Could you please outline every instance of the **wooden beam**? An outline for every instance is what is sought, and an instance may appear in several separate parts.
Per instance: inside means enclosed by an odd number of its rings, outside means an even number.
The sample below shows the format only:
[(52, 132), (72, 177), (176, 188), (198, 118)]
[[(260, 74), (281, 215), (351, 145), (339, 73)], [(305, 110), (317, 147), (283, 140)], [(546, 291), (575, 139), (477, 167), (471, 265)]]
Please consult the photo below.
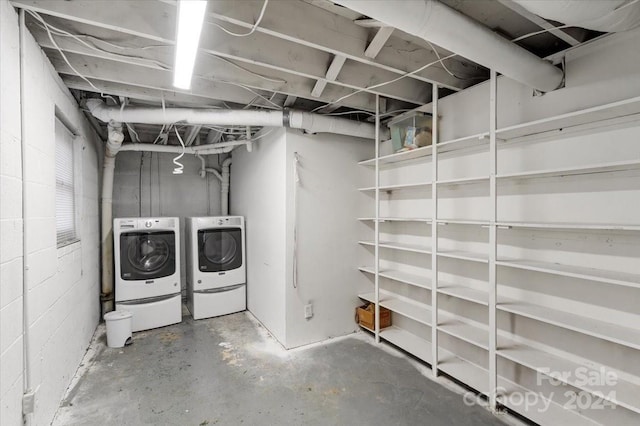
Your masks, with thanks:
[[(231, 80), (254, 87), (263, 88), (309, 98), (308, 78), (316, 80), (332, 73), (331, 69), (327, 72), (308, 74), (312, 70), (306, 69), (304, 73), (296, 64), (300, 61), (308, 62), (307, 58), (311, 58), (311, 66), (326, 68), (326, 62), (322, 66), (315, 56), (303, 55), (294, 60), (284, 58), (275, 53), (266, 56), (271, 60), (284, 60), (287, 67), (266, 64), (261, 61), (243, 59), (239, 60), (235, 56), (230, 59), (213, 55), (211, 51), (203, 50), (209, 54), (199, 55), (196, 72), (214, 70), (227, 69)], [(91, 57), (104, 58), (115, 61), (158, 69), (171, 69), (173, 62), (173, 47), (146, 49), (128, 49), (123, 52), (107, 44), (98, 42), (97, 39), (118, 40), (118, 33), (97, 29), (87, 25), (80, 25), (57, 19), (47, 18), (54, 25), (69, 29), (73, 33), (92, 35), (91, 41), (101, 49), (92, 49), (69, 37), (57, 37), (56, 42), (63, 51)], [(409, 79), (404, 79), (392, 85), (365, 91), (369, 93), (378, 93), (382, 96), (416, 104), (423, 104), (429, 98), (424, 98), (424, 93), (428, 93), (428, 85)], [(393, 78), (393, 73), (384, 72), (374, 75), (363, 72), (362, 64), (352, 62), (349, 67), (343, 70), (341, 80), (333, 83), (339, 86), (353, 90), (360, 90), (368, 84)], [(39, 26), (32, 23), (29, 28), (37, 42), (44, 48), (54, 49), (46, 31)], [(128, 45), (142, 47), (146, 45), (138, 39)], [(282, 87), (276, 82), (284, 83), (291, 82), (291, 88)], [(291, 72), (290, 76), (281, 76), (285, 73)], [(330, 55), (326, 55), (327, 62)]]
[(364, 54), (371, 59), (375, 58), (382, 49), (390, 37), (394, 30), (394, 27), (382, 26), (377, 30), (376, 34), (372, 40), (367, 47)]
[[(97, 87), (100, 92), (110, 94), (114, 96), (126, 96), (133, 100), (155, 106), (159, 105), (159, 100), (164, 98), (167, 105), (179, 105), (187, 107), (224, 107), (223, 103), (219, 100), (205, 97), (165, 90), (112, 82), (104, 81), (93, 78), (91, 83)], [(66, 75), (61, 75), (62, 80), (67, 87), (73, 89), (82, 90), (88, 92), (95, 92), (95, 89), (82, 79), (74, 75)], [(239, 104), (228, 101), (228, 105), (232, 108), (240, 108)]]
[[(75, 69), (81, 70), (86, 78), (104, 81), (161, 90), (195, 95), (206, 98), (241, 104), (248, 104), (258, 95), (268, 98), (272, 93), (260, 88), (261, 84), (265, 87), (271, 86), (272, 90), (289, 95), (297, 96), (301, 93), (309, 94), (309, 84), (308, 80), (291, 81), (286, 87), (273, 86), (278, 83), (263, 82), (258, 79), (252, 81), (240, 79), (236, 70), (230, 66), (218, 65), (214, 73), (209, 72), (204, 75), (197, 71), (192, 80), (192, 88), (188, 91), (175, 89), (172, 84), (173, 76), (172, 71), (147, 68), (103, 58), (89, 57), (72, 53), (66, 53), (67, 57)], [(342, 105), (369, 111), (374, 108), (374, 96), (368, 93), (359, 93), (345, 100)], [(62, 58), (57, 50), (44, 49), (57, 72), (64, 75), (77, 75)], [(340, 86), (331, 85), (325, 92), (320, 100), (324, 102), (329, 102), (352, 92)], [(211, 68), (206, 62), (201, 61), (197, 67), (206, 70)], [(263, 101), (254, 102), (262, 106), (269, 105)]]
[(297, 99), (297, 97), (296, 96), (288, 95), (286, 98), (283, 106), (289, 108), (287, 107), (292, 107), (295, 103)]
[(335, 81), (343, 66), (346, 60), (346, 57), (340, 56), (334, 56), (334, 57), (327, 71), (324, 79), (319, 79), (316, 83), (311, 93), (315, 97), (320, 97), (326, 86), (328, 81)]
[(555, 29), (556, 27), (548, 21), (529, 11), (521, 5), (509, 0), (498, 0), (501, 4), (544, 29), (549, 30), (548, 32), (568, 43), (573, 47), (581, 42), (560, 29)]
[(191, 146), (192, 145), (203, 126), (201, 125), (193, 125), (189, 130), (186, 137), (184, 142), (186, 147), (187, 146)]
[[(341, 55), (366, 66), (359, 70), (361, 74), (378, 74), (382, 71), (396, 75), (411, 71), (437, 59), (433, 53), (416, 45), (408, 45), (406, 41), (392, 39), (382, 48), (375, 61), (364, 55), (368, 40), (368, 29), (355, 24), (348, 19), (304, 2), (271, 2), (267, 7), (263, 21), (254, 34), (241, 38), (235, 37), (231, 45), (227, 44), (229, 36), (213, 24), (223, 24), (233, 30), (252, 27), (255, 21), (255, 14), (262, 6), (262, 0), (218, 1), (209, 3), (209, 15), (203, 29), (201, 48), (205, 50), (222, 50), (216, 54), (238, 55), (237, 45), (252, 49), (253, 54), (260, 48), (262, 56), (275, 54), (282, 55), (290, 59), (272, 64), (287, 64), (293, 60), (296, 66), (302, 66), (306, 60), (319, 54)], [(115, 8), (113, 2), (101, 0), (53, 1), (15, 0), (11, 3), (17, 7), (33, 10), (54, 16), (164, 43), (174, 44), (176, 10), (174, 5), (160, 2), (117, 2)], [(407, 77), (408, 81), (416, 80), (429, 83), (438, 82), (442, 87), (459, 90), (473, 83), (473, 81), (461, 81), (451, 77), (437, 64), (420, 72)], [(306, 52), (305, 60), (297, 61), (297, 52)], [(281, 45), (295, 48), (293, 52), (277, 47)], [(222, 37), (224, 44), (220, 49), (216, 47)]]

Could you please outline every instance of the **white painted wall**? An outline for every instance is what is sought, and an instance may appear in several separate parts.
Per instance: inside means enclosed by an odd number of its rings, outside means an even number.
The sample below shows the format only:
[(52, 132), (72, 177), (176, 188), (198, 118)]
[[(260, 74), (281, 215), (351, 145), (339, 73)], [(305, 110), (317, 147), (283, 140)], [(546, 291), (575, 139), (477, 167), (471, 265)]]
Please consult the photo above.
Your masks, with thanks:
[[(617, 33), (570, 50), (566, 57), (566, 84), (564, 88), (548, 93), (543, 96), (534, 96), (532, 89), (503, 76), (498, 77), (498, 128), (553, 116), (634, 97), (640, 95), (640, 63), (637, 59), (640, 54), (640, 28), (623, 33)], [(440, 129), (439, 136), (441, 140), (447, 140), (488, 131), (489, 113), (488, 105), (489, 85), (488, 81), (441, 99), (439, 103)]]
[(248, 308), (281, 343), (286, 346), (286, 296), (285, 287), (287, 279), (285, 261), (286, 250), (285, 241), (287, 225), (286, 216), (286, 193), (287, 189), (286, 154), (286, 142), (285, 129), (264, 130), (270, 133), (254, 143), (253, 152), (249, 153), (243, 148), (235, 150), (232, 155), (230, 214), (245, 216), (246, 242), (247, 290)]
[(7, 2), (0, 2), (0, 88), (0, 413), (0, 424), (13, 426), (22, 425), (21, 398), (23, 391), (23, 344), (22, 325), (23, 301), (22, 296), (23, 270), (22, 255), (22, 186), (19, 76), (19, 39), (16, 16)]
[[(367, 289), (367, 279), (353, 266), (358, 264), (358, 225), (357, 220), (359, 208), (359, 173), (357, 162), (372, 157), (374, 149), (373, 141), (329, 134), (307, 135), (295, 130), (287, 129), (286, 136), (287, 203), (286, 300), (287, 333), (286, 346), (291, 348), (354, 332), (357, 328), (354, 319), (354, 308), (360, 304), (357, 294)], [(299, 157), (299, 179), (296, 206), (293, 197), (295, 182), (293, 172), (294, 153)], [(312, 303), (314, 314), (311, 319), (304, 319), (304, 305)], [(294, 254), (297, 258), (297, 288), (293, 287), (293, 264)], [(296, 224), (298, 241), (295, 255), (293, 245), (293, 231)], [(294, 224), (294, 207), (297, 211)]]
[[(209, 173), (206, 178), (200, 178), (201, 161), (193, 155), (184, 155), (180, 161), (185, 167), (182, 175), (173, 175), (175, 154), (124, 151), (117, 154), (114, 178), (113, 209), (114, 218), (127, 217), (144, 217), (161, 216), (180, 217), (181, 234), (184, 235), (185, 218), (195, 216), (217, 216), (221, 214), (220, 191), (220, 181)], [(181, 280), (183, 293), (186, 288), (186, 259), (184, 241), (181, 241)], [(205, 156), (206, 166), (220, 169), (219, 156)]]
[[(366, 279), (353, 265), (358, 263), (359, 249), (357, 242), (359, 229), (356, 225), (360, 201), (357, 185), (359, 173), (356, 163), (372, 155), (373, 147), (370, 141), (332, 135), (304, 135), (296, 131), (277, 129), (256, 143), (252, 154), (243, 149), (234, 150), (231, 183), (231, 213), (246, 216), (248, 291), (248, 308), (275, 336), (285, 347), (290, 348), (323, 340), (355, 331), (354, 308), (360, 303), (356, 295), (367, 287)], [(298, 262), (297, 289), (293, 281), (293, 231), (296, 218), (298, 226), (298, 245), (296, 253)], [(299, 183), (297, 199), (297, 213), (294, 218), (294, 155), (297, 151), (299, 158)], [(304, 306), (308, 303), (313, 303), (314, 317), (308, 320), (304, 318)]]
[[(30, 343), (33, 387), (36, 391), (36, 403), (33, 424), (49, 424), (68, 385), (82, 358), (99, 319), (99, 233), (98, 202), (100, 143), (75, 102), (32, 37), (27, 37), (25, 92), (25, 133), (21, 136), (20, 125), (18, 18), (9, 2), (0, 2), (0, 32), (1, 70), (0, 113), (1, 156), (0, 173), (2, 181), (0, 224), (2, 232), (0, 262), (0, 309), (1, 331), (0, 355), (1, 367), (0, 383), (1, 425), (22, 425), (21, 398), (23, 390), (22, 279), (22, 225), (21, 192), (23, 183), (28, 193), (27, 242), (29, 275), (28, 288)], [(56, 246), (55, 213), (55, 147), (54, 128), (56, 115), (62, 117), (80, 137), (76, 139), (79, 217), (78, 230), (80, 241), (58, 250)], [(26, 182), (21, 181), (20, 143), (25, 143), (27, 159)]]

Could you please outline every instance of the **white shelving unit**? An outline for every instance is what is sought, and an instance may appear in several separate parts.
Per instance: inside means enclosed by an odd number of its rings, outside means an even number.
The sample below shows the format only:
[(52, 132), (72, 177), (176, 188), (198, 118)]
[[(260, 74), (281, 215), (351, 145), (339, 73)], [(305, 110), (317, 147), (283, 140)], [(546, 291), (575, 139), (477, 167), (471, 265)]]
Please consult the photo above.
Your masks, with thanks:
[[(593, 132), (601, 127), (640, 120), (640, 97), (496, 129), (497, 78), (493, 72), (489, 100), (491, 119), (485, 132), (438, 142), (436, 122), (432, 146), (378, 157), (358, 163), (376, 173), (376, 185), (359, 190), (376, 196), (376, 215), (357, 219), (374, 224), (376, 239), (358, 241), (361, 245), (375, 248), (374, 264), (358, 268), (375, 279), (374, 291), (359, 296), (392, 311), (393, 326), (372, 331), (377, 339), (391, 343), (431, 365), (434, 374), (444, 373), (487, 396), (493, 409), (506, 407), (540, 424), (595, 425), (605, 421), (622, 424), (640, 413), (640, 368), (620, 364), (620, 359), (640, 359), (640, 327), (627, 321), (636, 311), (628, 307), (618, 315), (606, 315), (613, 303), (599, 305), (597, 300), (579, 300), (581, 288), (598, 286), (604, 297), (612, 297), (619, 288), (627, 298), (640, 296), (640, 214), (635, 222), (602, 215), (591, 221), (546, 220), (543, 214), (538, 220), (506, 220), (500, 199), (504, 196), (533, 197), (569, 180), (573, 185), (581, 179), (598, 179), (598, 191), (605, 193), (607, 184), (625, 176), (638, 176), (640, 157), (637, 150), (625, 159), (579, 160), (565, 167), (536, 167), (535, 161), (520, 161), (520, 170), (511, 163), (502, 174), (501, 153), (530, 141), (549, 141), (568, 137), (572, 131)], [(490, 212), (478, 218), (463, 211), (465, 219), (441, 217), (439, 188), (453, 191), (468, 185), (487, 199)], [(637, 251), (635, 272), (632, 267), (608, 269), (572, 253), (566, 257), (561, 250), (571, 250), (575, 241), (584, 241), (586, 257), (602, 252), (621, 244)], [(380, 217), (380, 193), (412, 190), (411, 197), (430, 199), (430, 208), (398, 216)], [(609, 386), (587, 385), (569, 374), (557, 389), (537, 388), (535, 378), (553, 372), (575, 372), (580, 370), (596, 376), (604, 371), (616, 374), (617, 382)], [(456, 155), (490, 153), (485, 174), (439, 177), (439, 169)], [(601, 413), (572, 409), (558, 397), (566, 392), (614, 403), (616, 409)], [(401, 176), (404, 165), (431, 167), (431, 180), (409, 183), (400, 181), (380, 186), (380, 173), (396, 170), (391, 176)], [(422, 226), (431, 231), (428, 244), (415, 244), (413, 239), (403, 243), (402, 232), (390, 241), (384, 239), (399, 226)], [(552, 249), (559, 251), (557, 262), (535, 256), (543, 242), (554, 238), (555, 232), (559, 241)], [(402, 267), (403, 256), (419, 256), (428, 267), (421, 273)], [(535, 396), (538, 406), (526, 408), (507, 397), (511, 394)], [(564, 287), (574, 288), (577, 300), (565, 310), (558, 309), (558, 298), (568, 297)], [(393, 253), (393, 268), (383, 268), (378, 266), (385, 253)], [(438, 115), (437, 87), (433, 90), (432, 114)], [(527, 193), (528, 184), (546, 178), (536, 191)], [(389, 223), (385, 229), (385, 238), (379, 238), (380, 224)], [(606, 344), (617, 357), (608, 362)], [(404, 295), (422, 291), (419, 301)], [(383, 287), (391, 282), (400, 294)], [(449, 227), (466, 230), (447, 233)]]

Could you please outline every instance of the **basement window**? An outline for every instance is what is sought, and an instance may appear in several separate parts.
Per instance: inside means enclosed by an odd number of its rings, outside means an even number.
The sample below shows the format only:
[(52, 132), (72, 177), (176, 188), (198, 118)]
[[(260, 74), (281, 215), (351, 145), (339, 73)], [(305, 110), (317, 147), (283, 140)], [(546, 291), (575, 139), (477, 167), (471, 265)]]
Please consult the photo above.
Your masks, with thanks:
[(57, 247), (59, 248), (78, 241), (76, 227), (76, 207), (75, 176), (74, 153), (74, 136), (64, 124), (56, 118), (55, 123), (55, 135), (56, 189), (55, 197), (56, 201), (56, 219)]

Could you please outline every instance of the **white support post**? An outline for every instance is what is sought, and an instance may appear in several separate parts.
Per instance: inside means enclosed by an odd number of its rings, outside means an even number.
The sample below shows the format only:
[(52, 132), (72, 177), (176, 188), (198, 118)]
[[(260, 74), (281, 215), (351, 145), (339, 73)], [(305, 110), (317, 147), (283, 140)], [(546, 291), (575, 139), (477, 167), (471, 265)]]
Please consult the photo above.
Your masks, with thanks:
[(437, 188), (436, 183), (438, 176), (438, 149), (437, 145), (438, 141), (438, 86), (434, 84), (432, 87), (432, 190), (431, 241), (431, 257), (432, 279), (431, 303), (432, 315), (431, 322), (432, 334), (431, 338), (432, 352), (432, 371), (435, 378), (438, 374), (438, 296), (437, 285), (438, 281), (437, 234)]
[(375, 220), (374, 225), (375, 229), (374, 264), (375, 273), (374, 278), (374, 285), (375, 313), (374, 317), (375, 325), (375, 339), (376, 343), (380, 343), (380, 338), (379, 334), (380, 330), (379, 281), (379, 237), (380, 215), (380, 175), (379, 170), (380, 130), (380, 102), (379, 95), (376, 95), (375, 104), (376, 102), (375, 131)]
[(489, 399), (491, 411), (495, 411), (497, 407), (497, 352), (497, 320), (496, 315), (497, 293), (497, 269), (496, 265), (497, 251), (497, 186), (496, 182), (497, 162), (496, 132), (497, 104), (497, 78), (496, 71), (492, 69), (490, 73), (490, 92), (489, 96), (490, 118), (489, 128), (490, 138), (489, 150), (490, 206), (489, 249), (489, 308)]

